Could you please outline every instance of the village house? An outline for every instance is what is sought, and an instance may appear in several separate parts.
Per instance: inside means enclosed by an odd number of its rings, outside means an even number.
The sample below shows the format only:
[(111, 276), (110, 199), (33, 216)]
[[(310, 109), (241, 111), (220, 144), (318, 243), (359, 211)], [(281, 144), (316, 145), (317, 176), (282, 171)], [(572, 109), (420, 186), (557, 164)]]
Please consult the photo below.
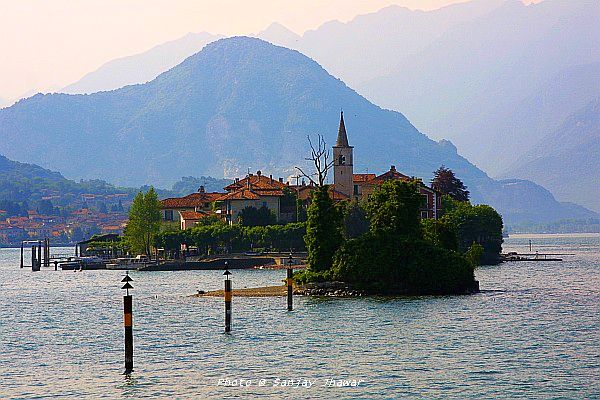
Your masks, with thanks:
[(214, 192), (210, 193), (205, 191), (204, 186), (200, 186), (197, 192), (183, 197), (175, 198), (168, 198), (160, 201), (163, 224), (167, 225), (170, 224), (184, 230), (196, 224), (202, 217), (213, 214), (212, 206), (215, 201), (225, 193)]
[(216, 200), (222, 205), (221, 214), (225, 216), (226, 221), (231, 224), (239, 222), (239, 215), (242, 210), (247, 207), (254, 207), (258, 209), (264, 206), (274, 213), (278, 222), (283, 220), (282, 216), (281, 199), (284, 195), (284, 190), (288, 185), (284, 184), (282, 179), (274, 179), (271, 175), (268, 177), (262, 175), (260, 170), (255, 174), (249, 174), (242, 180), (237, 179), (231, 184), (223, 188), (228, 192)]

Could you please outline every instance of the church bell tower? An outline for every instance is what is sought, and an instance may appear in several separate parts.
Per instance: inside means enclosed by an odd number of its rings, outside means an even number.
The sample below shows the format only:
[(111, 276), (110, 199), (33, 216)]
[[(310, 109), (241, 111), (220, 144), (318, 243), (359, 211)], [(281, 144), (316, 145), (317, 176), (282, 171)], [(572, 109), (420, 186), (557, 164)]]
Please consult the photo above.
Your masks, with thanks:
[(334, 167), (334, 186), (335, 190), (352, 198), (353, 192), (353, 147), (349, 145), (342, 111), (341, 113), (338, 134), (336, 143), (333, 147)]

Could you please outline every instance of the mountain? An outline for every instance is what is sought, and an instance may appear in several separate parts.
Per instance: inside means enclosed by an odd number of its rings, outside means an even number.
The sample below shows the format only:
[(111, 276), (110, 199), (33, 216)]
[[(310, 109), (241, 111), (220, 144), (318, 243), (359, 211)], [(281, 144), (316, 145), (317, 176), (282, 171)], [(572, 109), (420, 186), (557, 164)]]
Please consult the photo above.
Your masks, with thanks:
[[(482, 150), (480, 155), (496, 165), (491, 171), (502, 176), (508, 176), (503, 174), (514, 161), (532, 149), (540, 148), (536, 146), (547, 134), (558, 130), (567, 117), (579, 111), (600, 94), (600, 62), (586, 65), (579, 65), (566, 69), (551, 77), (541, 85), (534, 89), (533, 93), (521, 101), (504, 107), (500, 107), (491, 115), (486, 118), (489, 126), (493, 126), (495, 131), (504, 133), (488, 139), (488, 148)], [(571, 197), (569, 201), (579, 201), (582, 205), (586, 200), (582, 198)], [(535, 180), (534, 176), (518, 176)], [(577, 159), (577, 153), (572, 155)]]
[(335, 76), (339, 77), (353, 87), (358, 87), (363, 83), (377, 77), (389, 74), (406, 58), (417, 53), (434, 42), (448, 30), (467, 22), (487, 14), (501, 5), (504, 0), (477, 0), (453, 5), (427, 12), (393, 5), (372, 13), (358, 16), (349, 22), (331, 21), (324, 24), (317, 29), (308, 31), (294, 41), (290, 41), (287, 34), (278, 36), (272, 33), (268, 36), (258, 35), (270, 42), (297, 50), (314, 59)]
[(516, 161), (506, 172), (505, 176), (529, 177), (549, 188), (560, 199), (564, 201), (583, 201), (590, 208), (600, 213), (600, 96), (578, 112), (568, 117), (560, 128), (544, 137), (533, 149)]
[[(259, 39), (237, 37), (216, 41), (149, 83), (129, 86), (117, 90), (86, 95), (51, 94), (34, 96), (0, 111), (0, 151), (16, 159), (30, 161), (61, 171), (70, 177), (87, 178), (101, 177), (122, 185), (152, 184), (161, 187), (169, 185), (182, 176), (202, 174), (231, 177), (244, 175), (249, 168), (267, 173), (291, 175), (309, 151), (307, 135), (322, 134), (329, 145), (335, 142), (340, 108), (346, 110), (345, 119), (351, 143), (355, 148), (355, 172), (384, 172), (394, 163), (403, 173), (429, 180), (433, 171), (443, 164), (453, 169), (468, 186), (476, 202), (506, 202), (527, 213), (543, 189), (526, 191), (494, 181), (458, 154), (456, 148), (448, 141), (435, 142), (421, 133), (400, 113), (382, 109), (363, 98), (312, 60), (296, 51), (272, 45)], [(531, 216), (543, 214), (546, 221), (556, 216), (571, 217), (582, 214), (580, 209), (574, 210), (573, 206), (550, 201), (530, 212)]]
[[(491, 173), (498, 173), (514, 160), (514, 155), (528, 150), (524, 145), (531, 145), (542, 137), (545, 127), (560, 123), (561, 115), (568, 115), (587, 102), (600, 93), (594, 83), (596, 72), (587, 83), (588, 89), (581, 92), (569, 88), (570, 79), (575, 79), (567, 72), (580, 65), (596, 65), (600, 60), (600, 4), (595, 0), (570, 1), (550, 0), (526, 6), (519, 1), (511, 0), (485, 15), (450, 28), (429, 45), (401, 60), (389, 74), (358, 85), (359, 91), (370, 99), (384, 106), (402, 110), (423, 131), (452, 140), (464, 155)], [(527, 106), (529, 100), (535, 97), (552, 83), (560, 97), (572, 99), (575, 103), (564, 103), (559, 115), (548, 114), (538, 115), (535, 108), (524, 112), (515, 105)], [(512, 139), (519, 137), (534, 138), (532, 143)], [(553, 78), (560, 79), (565, 78), (565, 82), (547, 82)], [(497, 152), (500, 145), (506, 151)]]
[(298, 46), (298, 44), (302, 39), (302, 37), (293, 32), (284, 26), (278, 23), (272, 23), (268, 28), (258, 33), (256, 36), (257, 37), (274, 44), (289, 48), (294, 49)]
[[(75, 182), (67, 179), (59, 173), (41, 167), (37, 165), (17, 162), (10, 160), (0, 154), (0, 201), (23, 202), (37, 202), (48, 196), (60, 194), (61, 197), (78, 196), (82, 194), (108, 194), (123, 193), (124, 189), (115, 187), (101, 180), (95, 180)], [(133, 189), (129, 189), (128, 193), (135, 193)]]
[(200, 33), (190, 33), (179, 39), (161, 44), (145, 52), (138, 54), (113, 60), (103, 65), (97, 70), (87, 74), (78, 81), (60, 90), (61, 92), (75, 94), (91, 93), (116, 89), (128, 85), (147, 82), (155, 78), (161, 73), (180, 63), (189, 56), (201, 50), (205, 45), (222, 37), (222, 36), (204, 32)]

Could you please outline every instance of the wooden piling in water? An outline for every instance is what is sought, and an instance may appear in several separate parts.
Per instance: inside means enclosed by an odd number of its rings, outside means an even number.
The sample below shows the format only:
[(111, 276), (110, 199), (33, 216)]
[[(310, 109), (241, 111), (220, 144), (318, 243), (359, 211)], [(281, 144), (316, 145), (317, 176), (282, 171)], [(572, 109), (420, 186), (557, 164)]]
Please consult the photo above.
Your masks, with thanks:
[(293, 269), (288, 267), (287, 272), (287, 307), (288, 311), (292, 311), (293, 309), (293, 278), (292, 280), (293, 274)]
[(124, 318), (125, 340), (125, 374), (130, 374), (133, 370), (133, 331), (132, 308), (132, 297), (129, 293), (128, 290), (133, 288), (130, 283), (132, 280), (127, 273), (122, 281), (126, 284), (121, 288), (126, 290), (126, 294), (123, 298), (124, 302)]
[(225, 332), (227, 333), (231, 331), (231, 323), (232, 311), (231, 307), (232, 297), (232, 288), (231, 281), (229, 278), (230, 273), (227, 269), (224, 274), (226, 276), (225, 283), (224, 293), (225, 309)]
[(42, 242), (38, 240), (38, 245), (37, 252), (38, 250), (37, 263), (37, 268), (38, 272), (41, 268), (42, 262)]
[(31, 263), (32, 271), (34, 271), (36, 270), (37, 261), (36, 260), (36, 246), (34, 245), (32, 245), (31, 252), (31, 259), (32, 265)]
[(129, 373), (133, 371), (133, 334), (132, 311), (132, 295), (124, 295), (124, 318), (125, 340), (125, 374)]

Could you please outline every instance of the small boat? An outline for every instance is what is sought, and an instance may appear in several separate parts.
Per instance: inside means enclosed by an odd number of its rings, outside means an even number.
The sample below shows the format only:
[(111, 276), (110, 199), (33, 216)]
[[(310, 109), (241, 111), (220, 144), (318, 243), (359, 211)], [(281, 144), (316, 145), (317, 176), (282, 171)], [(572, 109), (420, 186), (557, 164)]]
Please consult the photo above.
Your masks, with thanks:
[(143, 255), (139, 255), (133, 258), (129, 257), (118, 258), (113, 262), (105, 264), (107, 269), (118, 270), (138, 270), (147, 266), (147, 265), (154, 264), (154, 262), (150, 261), (147, 256)]

